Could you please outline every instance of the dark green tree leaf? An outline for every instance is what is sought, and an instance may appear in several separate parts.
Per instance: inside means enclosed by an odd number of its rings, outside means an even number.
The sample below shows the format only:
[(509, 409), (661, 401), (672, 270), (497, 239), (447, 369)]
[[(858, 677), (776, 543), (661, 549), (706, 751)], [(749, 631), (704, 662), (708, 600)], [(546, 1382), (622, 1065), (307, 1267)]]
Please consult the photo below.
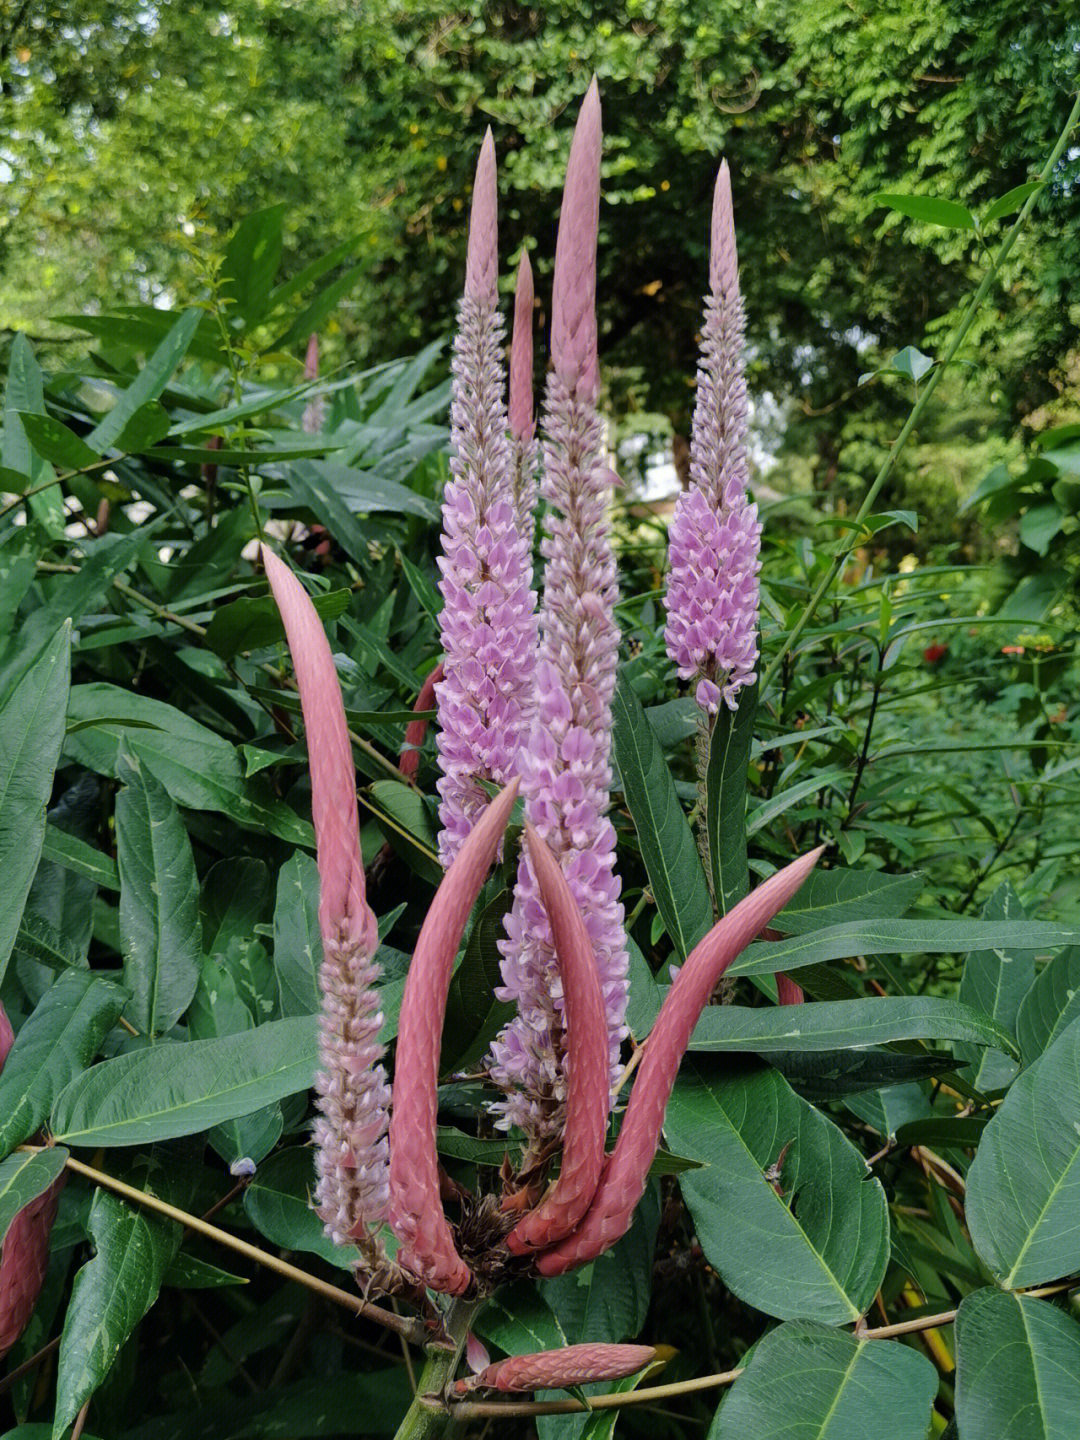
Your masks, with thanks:
[[(970, 952), (965, 959), (959, 994), (960, 1000), (990, 1016), (1014, 1036), (1019, 1006), (1034, 981), (1034, 958), (1031, 951), (1015, 951), (1001, 946), (990, 949)], [(985, 1091), (1004, 1088), (1017, 1075), (1017, 1062), (999, 1049), (974, 1051), (970, 1046), (958, 1047), (957, 1052), (972, 1068), (966, 1072), (975, 1088)], [(1006, 881), (995, 890), (982, 910), (981, 919), (988, 921), (1026, 920), (1026, 915), (1014, 890)]]
[(1025, 1066), (1032, 1064), (1069, 1024), (1080, 1015), (1080, 946), (1070, 946), (1056, 954), (1041, 972), (1021, 1002), (1016, 1020), (1016, 1033)]
[(114, 405), (87, 438), (87, 445), (100, 452), (114, 446), (131, 419), (143, 406), (159, 397), (190, 346), (201, 317), (201, 312), (193, 309), (180, 316), (155, 350), (130, 386), (119, 395)]
[(64, 1170), (69, 1153), (62, 1147), (53, 1147), (45, 1150), (13, 1153), (0, 1163), (0, 1244), (17, 1214), (46, 1190)]
[(273, 922), (274, 936), (274, 971), (277, 981), (280, 1011), (285, 1017), (316, 1014), (320, 1007), (318, 974), (322, 959), (322, 944), (318, 921), (319, 877), (316, 863), (310, 856), (298, 851), (279, 870)]
[(726, 914), (746, 893), (749, 887), (746, 850), (747, 830), (745, 794), (758, 691), (756, 685), (739, 693), (737, 708), (734, 712), (722, 704), (712, 723), (706, 779), (706, 823), (713, 894), (720, 914)]
[(872, 197), (875, 204), (887, 207), (904, 215), (922, 222), (955, 229), (975, 229), (975, 219), (965, 206), (952, 201), (917, 195), (906, 195), (882, 192)]
[(314, 1254), (341, 1269), (350, 1271), (361, 1257), (354, 1246), (337, 1246), (326, 1234), (322, 1222), (311, 1207), (310, 1201), (315, 1187), (313, 1152), (309, 1147), (293, 1146), (280, 1150), (262, 1165), (244, 1192), (244, 1208), (255, 1228), (272, 1244), (290, 1250)]

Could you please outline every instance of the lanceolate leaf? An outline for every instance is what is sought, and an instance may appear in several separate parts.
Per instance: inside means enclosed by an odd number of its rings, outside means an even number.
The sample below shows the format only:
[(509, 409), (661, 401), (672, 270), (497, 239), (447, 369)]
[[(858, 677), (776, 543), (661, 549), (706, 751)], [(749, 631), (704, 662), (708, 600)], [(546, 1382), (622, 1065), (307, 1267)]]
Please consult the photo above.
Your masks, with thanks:
[(311, 1087), (316, 1065), (316, 1018), (299, 1017), (267, 1023), (243, 1034), (183, 1044), (166, 1043), (103, 1062), (76, 1079), (58, 1096), (49, 1127), (58, 1140), (82, 1146), (136, 1145), (199, 1132)]
[(901, 1040), (924, 1039), (932, 1040), (961, 1039), (983, 1046), (1013, 1042), (1007, 1032), (973, 1007), (949, 1000), (926, 997), (890, 997), (873, 999), (753, 1008), (738, 1006), (709, 1006), (695, 1028), (689, 1049), (704, 1051), (813, 1051), (863, 1047)]
[(840, 868), (827, 870), (815, 869), (789, 905), (774, 918), (773, 927), (784, 935), (799, 935), (828, 926), (858, 921), (901, 917), (914, 905), (925, 886), (925, 876), (919, 872), (903, 875), (891, 875), (876, 871)]
[(133, 382), (118, 398), (115, 404), (87, 438), (87, 444), (100, 451), (114, 445), (136, 412), (160, 395), (191, 343), (199, 323), (201, 312), (193, 309), (183, 314), (172, 327)]
[(338, 1246), (326, 1235), (322, 1223), (309, 1204), (315, 1185), (312, 1149), (301, 1146), (291, 1146), (277, 1152), (259, 1168), (254, 1179), (244, 1192), (244, 1208), (253, 1225), (271, 1243), (289, 1250), (315, 1254), (341, 1269), (351, 1270), (360, 1258), (359, 1251), (351, 1246)]
[(0, 979), (6, 968), (41, 852), (46, 826), (46, 811), (63, 737), (70, 676), (70, 627), (64, 626), (0, 708), (0, 947)]
[(1016, 1033), (1025, 1065), (1031, 1064), (1074, 1019), (1080, 1018), (1080, 946), (1070, 946), (1053, 957), (1041, 972), (1021, 1003), (1016, 1022)]
[(924, 1440), (929, 1430), (931, 1409), (938, 1385), (938, 1375), (929, 1360), (914, 1349), (895, 1342), (864, 1340), (817, 1325), (797, 1322), (779, 1326), (756, 1345), (745, 1370), (722, 1403), (707, 1440), (868, 1440), (874, 1436), (897, 1440)]
[[(864, 1160), (837, 1126), (793, 1092), (773, 1068), (721, 1068), (696, 1061), (684, 1065), (667, 1110), (665, 1132), (672, 1150), (705, 1163), (702, 1169), (682, 1173), (678, 1178), (705, 1254), (730, 1290), (750, 1305), (780, 1319), (807, 1318), (837, 1325), (853, 1321), (866, 1311), (883, 1276), (889, 1253), (889, 1225), (885, 1195), (878, 1181), (868, 1177)], [(765, 1173), (781, 1163), (776, 1188)]]
[(169, 1031), (189, 1005), (197, 984), (201, 939), (198, 911), (198, 884), (190, 841), (179, 812), (163, 786), (139, 759), (121, 750), (116, 770), (124, 786), (116, 800), (117, 851), (121, 882), (120, 925), (124, 962), (124, 980), (133, 994), (128, 1017), (141, 1034), (151, 1037)]
[(816, 1104), (908, 1083), (953, 1070), (955, 1062), (950, 1054), (929, 1052), (910, 1054), (892, 1050), (870, 1047), (865, 1049), (816, 1052), (772, 1051), (764, 1053), (769, 1065), (778, 1070), (800, 1096)]
[[(1013, 1035), (1020, 1004), (1034, 980), (1034, 958), (1031, 951), (1014, 951), (1010, 948), (999, 946), (988, 950), (971, 951), (965, 959), (959, 994), (960, 1000), (993, 1017)], [(985, 1091), (1004, 1088), (1017, 1074), (1017, 1062), (999, 1049), (976, 1051), (965, 1045), (956, 1052), (972, 1066), (965, 1074), (976, 1088)], [(1015, 892), (1006, 881), (996, 889), (984, 906), (981, 918), (987, 921), (1024, 920), (1026, 915)]]
[(0, 1244), (17, 1214), (47, 1189), (64, 1169), (69, 1154), (62, 1146), (34, 1152), (18, 1152), (7, 1157), (0, 1165)]
[(119, 985), (90, 971), (72, 970), (60, 976), (24, 1024), (0, 1074), (0, 1153), (5, 1153), (31, 1135), (48, 1115), (52, 1102), (61, 1089), (91, 1061), (124, 1006), (128, 993)]
[(280, 1010), (284, 1017), (314, 1014), (320, 1009), (318, 973), (322, 960), (322, 945), (318, 922), (319, 884), (318, 870), (314, 859), (299, 851), (279, 871), (273, 922), (274, 936), (274, 972), (277, 980)]
[(1078, 932), (1053, 923), (1033, 921), (1002, 922), (930, 918), (926, 919), (888, 919), (843, 924), (773, 942), (758, 942), (748, 947), (726, 973), (756, 975), (783, 972), (806, 965), (862, 955), (902, 953), (956, 953), (999, 946), (1015, 950), (1045, 950), (1075, 940)]
[(956, 1413), (962, 1440), (1003, 1440), (1004, 1436), (1027, 1440), (1074, 1440), (1080, 1409), (1080, 1328), (1075, 1319), (1044, 1300), (984, 1288), (964, 1298), (956, 1320)]
[(712, 905), (694, 838), (682, 809), (666, 760), (637, 696), (627, 681), (620, 680), (613, 702), (613, 745), (626, 801), (632, 815), (654, 898), (679, 957), (684, 960), (713, 922)]
[(123, 1344), (157, 1298), (163, 1278), (180, 1244), (180, 1226), (129, 1206), (104, 1190), (97, 1190), (91, 1207), (88, 1227), (96, 1254), (76, 1275), (64, 1324), (58, 1364), (56, 1408), (52, 1440), (60, 1440), (83, 1404), (104, 1380)]
[(714, 720), (710, 742), (706, 784), (706, 822), (713, 894), (719, 914), (724, 915), (748, 890), (746, 807), (745, 794), (758, 690), (756, 685), (739, 693), (737, 709), (733, 712), (722, 704)]
[(968, 1177), (966, 1216), (974, 1247), (1003, 1285), (1013, 1288), (1043, 1284), (1080, 1269), (1080, 1133), (1077, 1098), (1080, 1094), (1080, 1021), (1074, 1019), (1034, 1065), (1014, 1082), (982, 1138)]

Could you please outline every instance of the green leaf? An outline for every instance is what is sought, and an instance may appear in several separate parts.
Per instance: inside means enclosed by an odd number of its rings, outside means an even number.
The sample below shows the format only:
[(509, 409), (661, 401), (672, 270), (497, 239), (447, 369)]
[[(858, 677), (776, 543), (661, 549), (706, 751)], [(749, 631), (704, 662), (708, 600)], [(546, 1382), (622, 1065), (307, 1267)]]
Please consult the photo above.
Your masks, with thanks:
[(944, 1053), (909, 1054), (883, 1049), (869, 1048), (861, 1051), (774, 1051), (766, 1053), (765, 1058), (771, 1066), (780, 1072), (796, 1092), (805, 1099), (818, 1104), (887, 1087), (898, 1086), (951, 1071), (955, 1064), (952, 1056)]
[(369, 562), (368, 538), (363, 527), (337, 493), (328, 479), (309, 461), (297, 461), (286, 468), (285, 477), (288, 487), (298, 504), (311, 511), (315, 518), (356, 563), (366, 566)]
[(228, 1272), (186, 1252), (181, 1252), (174, 1258), (164, 1276), (162, 1283), (163, 1287), (183, 1289), (200, 1289), (219, 1288), (249, 1284), (248, 1278)]
[[(1034, 959), (1031, 951), (1016, 951), (1001, 946), (990, 949), (970, 952), (965, 959), (959, 993), (960, 1000), (993, 1018), (1014, 1037), (1019, 1006), (1034, 981)], [(973, 1086), (982, 1091), (1002, 1089), (1016, 1076), (1018, 1064), (999, 1048), (977, 1052), (965, 1047), (956, 1051), (971, 1067), (965, 1074)], [(980, 917), (988, 922), (1027, 918), (1014, 889), (1006, 881), (996, 889), (983, 908)]]
[(277, 982), (280, 1010), (284, 1017), (310, 1015), (318, 1012), (321, 1005), (318, 974), (322, 959), (322, 944), (318, 920), (319, 878), (316, 862), (307, 854), (295, 853), (279, 871), (273, 923), (274, 937), (274, 971)]
[[(895, 354), (890, 361), (890, 368), (912, 380), (915, 384), (932, 369), (935, 363), (934, 359), (913, 346), (907, 346)], [(894, 515), (908, 515), (912, 512), (888, 512)], [(917, 519), (915, 524), (909, 527), (917, 531)]]
[(721, 1005), (707, 1007), (694, 1030), (689, 1048), (695, 1051), (817, 1051), (864, 1047), (902, 1040), (966, 1040), (983, 1046), (1011, 1042), (1010, 1034), (977, 1009), (950, 999), (905, 996), (753, 1008)]
[(1016, 1021), (1016, 1033), (1025, 1065), (1030, 1065), (1080, 1013), (1080, 946), (1071, 946), (1061, 951), (1049, 961), (1021, 1002)]
[[(231, 743), (171, 705), (115, 686), (97, 683), (72, 687), (68, 711), (69, 720), (77, 723), (100, 717), (98, 727), (84, 728), (66, 738), (65, 753), (99, 775), (115, 776), (121, 740), (137, 759), (144, 760), (178, 806), (222, 812), (245, 828), (263, 829), (293, 844), (313, 845), (312, 829), (259, 781), (245, 779), (240, 755)], [(121, 719), (147, 728), (117, 730)]]
[(1043, 188), (1045, 181), (1033, 180), (1012, 188), (999, 197), (983, 213), (982, 222), (985, 226), (1019, 210), (1030, 195)]
[(847, 773), (838, 766), (820, 770), (772, 796), (767, 800), (755, 806), (747, 821), (747, 833), (753, 836), (790, 808), (808, 797), (831, 787), (838, 788)]
[(882, 192), (872, 196), (872, 203), (889, 208), (915, 220), (948, 228), (975, 230), (976, 226), (974, 215), (964, 206), (956, 202), (929, 197)]
[(127, 420), (113, 443), (118, 450), (131, 454), (138, 454), (154, 446), (167, 435), (171, 422), (169, 412), (157, 400), (151, 400), (139, 406)]
[(43, 1193), (63, 1171), (68, 1157), (68, 1151), (60, 1146), (34, 1152), (19, 1152), (11, 1155), (0, 1163), (0, 1245), (12, 1222), (22, 1209)]
[(27, 898), (38, 864), (46, 830), (46, 810), (63, 739), (70, 678), (70, 626), (64, 625), (0, 708), (0, 935), (0, 980), (5, 972)]
[(401, 484), (370, 471), (347, 466), (333, 459), (311, 461), (305, 468), (309, 482), (321, 491), (327, 488), (338, 497), (352, 515), (385, 513), (413, 515), (428, 521), (437, 521), (441, 512), (433, 500)]
[(151, 1037), (169, 1031), (189, 1005), (198, 982), (201, 939), (198, 912), (198, 884), (190, 840), (176, 806), (160, 782), (139, 758), (121, 749), (117, 763), (117, 777), (124, 786), (117, 797), (115, 809), (118, 860), (121, 888), (119, 911), (124, 981), (133, 995), (127, 1016), (143, 1036)]
[(451, 981), (446, 1012), (441, 1062), (442, 1069), (466, 1070), (483, 1059), (493, 1039), (515, 1012), (513, 1005), (494, 999), (494, 989), (502, 984), (501, 961), (498, 943), (505, 936), (504, 919), (513, 901), (510, 890), (501, 890), (477, 915), (458, 966)]
[(190, 346), (201, 317), (201, 311), (193, 309), (181, 315), (151, 355), (145, 367), (126, 390), (121, 393), (113, 406), (87, 438), (87, 445), (100, 452), (115, 445), (131, 418), (147, 403), (159, 397)]
[[(20, 415), (27, 413), (44, 414), (44, 399), (42, 375), (28, 338), (21, 332), (14, 337), (9, 356), (3, 404), (3, 439), (0, 448), (0, 464), (22, 478), (22, 483), (12, 482), (19, 493), (45, 485), (55, 477), (51, 465), (32, 448)], [(58, 540), (63, 537), (67, 519), (59, 486), (49, 486), (30, 496), (28, 502), (30, 512), (42, 525), (51, 539)]]
[(999, 946), (1014, 950), (1046, 950), (1077, 939), (1077, 932), (1053, 923), (1032, 921), (1010, 922), (934, 918), (930, 919), (886, 919), (836, 925), (808, 934), (771, 942), (755, 942), (729, 967), (728, 974), (762, 975), (783, 972), (807, 965), (862, 955), (905, 953), (956, 953)]
[(120, 888), (118, 868), (114, 859), (75, 836), (61, 830), (55, 825), (47, 824), (41, 854), (41, 858), (92, 881), (101, 887), (116, 891)]
[(894, 1440), (926, 1440), (939, 1376), (928, 1358), (912, 1348), (890, 1341), (863, 1340), (813, 1324), (795, 1322), (780, 1326), (757, 1343), (745, 1370), (724, 1400), (708, 1434), (708, 1440), (850, 1440), (879, 1436)]
[(758, 692), (757, 684), (739, 692), (737, 709), (733, 712), (723, 704), (712, 723), (706, 780), (706, 825), (713, 894), (720, 914), (724, 915), (746, 894), (749, 887), (747, 855), (746, 786)]
[(33, 1134), (49, 1114), (53, 1101), (60, 1091), (90, 1063), (119, 1016), (128, 997), (124, 989), (99, 974), (80, 970), (66, 972), (52, 985), (22, 1027), (0, 1075), (0, 1153), (6, 1153)]
[(1051, 1282), (1080, 1268), (1080, 1123), (1077, 1119), (1077, 1096), (1080, 1092), (1080, 1018), (1071, 1023), (1036, 1062), (1014, 1082), (986, 1130), (968, 1175), (966, 1217), (975, 1249), (1004, 1286), (1014, 1288)]
[(1031, 506), (1025, 512), (1020, 521), (1019, 532), (1022, 543), (1040, 556), (1046, 556), (1051, 542), (1064, 526), (1066, 517), (1056, 503), (1048, 502)]
[(53, 1440), (61, 1440), (82, 1406), (104, 1380), (124, 1343), (156, 1300), (165, 1275), (180, 1245), (181, 1227), (126, 1204), (106, 1191), (96, 1190), (90, 1211), (89, 1230), (96, 1254), (76, 1275), (64, 1322), (58, 1363), (56, 1408), (53, 1425)]
[[(205, 639), (210, 648), (225, 659), (230, 659), (241, 651), (258, 650), (283, 641), (285, 631), (276, 605), (271, 597), (253, 598), (244, 596), (216, 610), (207, 631)], [(350, 596), (347, 588), (311, 596), (314, 608), (324, 622), (336, 619), (348, 608)]]
[(30, 442), (36, 452), (45, 459), (66, 469), (77, 470), (100, 463), (100, 455), (58, 420), (49, 415), (26, 411), (17, 413)]
[(338, 1246), (326, 1235), (322, 1222), (311, 1207), (310, 1199), (315, 1187), (313, 1152), (309, 1147), (291, 1146), (279, 1151), (261, 1166), (244, 1193), (244, 1209), (255, 1228), (270, 1243), (288, 1250), (314, 1254), (340, 1269), (350, 1271), (360, 1258), (358, 1250), (352, 1246)]
[(436, 855), (436, 838), (430, 815), (423, 796), (412, 786), (393, 780), (376, 780), (360, 797), (377, 819), (392, 847), (406, 858), (412, 869), (423, 878), (437, 885), (441, 880), (443, 872)]
[(627, 936), (627, 948), (629, 960), (628, 974), (630, 987), (626, 1016), (626, 1022), (636, 1043), (640, 1044), (649, 1033), (657, 1017), (664, 995), (640, 949), (632, 937)]
[(220, 274), (222, 297), (230, 307), (230, 316), (234, 309), (248, 326), (254, 325), (266, 314), (270, 301), (272, 288), (281, 260), (283, 219), (288, 206), (279, 203), (250, 214), (241, 221), (226, 246)]
[(248, 1032), (218, 1039), (175, 1044), (167, 1042), (100, 1063), (68, 1085), (55, 1104), (49, 1126), (57, 1140), (82, 1146), (134, 1145), (197, 1133), (311, 1087), (317, 1063), (316, 1018), (298, 1017), (269, 1022)]
[(613, 745), (626, 801), (634, 822), (654, 899), (679, 958), (683, 961), (713, 923), (712, 904), (696, 846), (660, 745), (629, 682), (621, 677), (613, 701)]
[(28, 905), (21, 920), (15, 943), (14, 954), (27, 956), (37, 964), (42, 965), (59, 972), (72, 969), (84, 969), (87, 963), (86, 950), (75, 943), (54, 926), (30, 909)]
[[(672, 1149), (705, 1165), (678, 1178), (706, 1258), (718, 1271), (726, 1286), (744, 1302), (780, 1319), (813, 1319), (832, 1324), (852, 1322), (867, 1310), (883, 1277), (889, 1254), (889, 1219), (884, 1191), (876, 1179), (868, 1177), (864, 1159), (838, 1127), (792, 1091), (779, 1073), (771, 1068), (706, 1067), (696, 1061), (684, 1065), (667, 1110), (665, 1133)], [(777, 1164), (786, 1145), (778, 1183), (784, 1194), (778, 1194), (765, 1172)]]
[(1074, 1440), (1080, 1408), (1080, 1327), (1068, 1314), (1042, 1300), (986, 1288), (964, 1297), (956, 1319), (956, 1415), (963, 1440)]
[(904, 875), (890, 875), (877, 871), (839, 868), (826, 870), (816, 868), (785, 909), (774, 918), (773, 927), (785, 935), (795, 935), (841, 923), (900, 917), (914, 905), (925, 886), (925, 876), (918, 872)]

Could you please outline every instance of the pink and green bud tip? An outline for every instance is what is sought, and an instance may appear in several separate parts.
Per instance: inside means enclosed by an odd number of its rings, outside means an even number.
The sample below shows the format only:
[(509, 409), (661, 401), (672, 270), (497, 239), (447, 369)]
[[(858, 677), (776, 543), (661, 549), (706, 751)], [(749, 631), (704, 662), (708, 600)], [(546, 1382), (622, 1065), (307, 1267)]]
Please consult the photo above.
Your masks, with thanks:
[(492, 1364), (473, 1376), (454, 1382), (453, 1393), (460, 1397), (478, 1389), (490, 1389), (507, 1393), (531, 1392), (540, 1389), (566, 1389), (594, 1382), (613, 1381), (638, 1373), (659, 1358), (657, 1350), (651, 1346), (595, 1342), (568, 1346), (560, 1349), (510, 1357)]

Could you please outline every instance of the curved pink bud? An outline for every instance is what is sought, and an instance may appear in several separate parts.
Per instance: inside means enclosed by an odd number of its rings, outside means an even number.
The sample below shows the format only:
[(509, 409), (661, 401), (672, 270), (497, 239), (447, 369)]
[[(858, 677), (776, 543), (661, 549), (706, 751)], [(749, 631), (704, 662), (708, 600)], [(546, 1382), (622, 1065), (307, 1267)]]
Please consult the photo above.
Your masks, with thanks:
[(534, 288), (530, 261), (527, 252), (523, 250), (519, 266), (515, 294), (514, 312), (509, 371), (509, 391), (508, 416), (511, 433), (515, 440), (523, 444), (531, 440), (535, 430), (533, 407), (533, 372), (534, 358), (533, 335)]
[[(398, 768), (402, 775), (410, 781), (414, 779), (419, 766), (420, 750), (423, 745), (429, 721), (425, 719), (411, 721), (407, 726), (404, 738), (404, 744), (399, 757)], [(441, 660), (428, 675), (424, 681), (413, 708), (420, 712), (435, 709), (435, 687), (444, 677), (444, 666)]]
[(615, 1380), (637, 1373), (657, 1358), (656, 1348), (645, 1345), (598, 1343), (576, 1344), (560, 1349), (510, 1357), (489, 1366), (478, 1374), (456, 1382), (452, 1390), (460, 1396), (480, 1388), (489, 1388), (504, 1392), (514, 1392), (566, 1388), (593, 1382)]
[(595, 400), (599, 385), (596, 315), (596, 256), (599, 211), (602, 134), (598, 84), (594, 76), (582, 105), (570, 150), (557, 238), (552, 297), (551, 353), (554, 370), (570, 391), (588, 400)]
[[(48, 1262), (49, 1240), (59, 1198), (66, 1176), (62, 1173), (45, 1191), (17, 1213), (7, 1230), (0, 1252), (0, 1358), (16, 1343), (32, 1316), (43, 1283)], [(4, 1007), (0, 1003), (0, 1070), (14, 1041), (14, 1033)]]
[(567, 1099), (562, 1162), (559, 1177), (537, 1208), (524, 1217), (506, 1239), (507, 1248), (519, 1255), (549, 1247), (571, 1233), (590, 1206), (603, 1168), (606, 1127), (610, 1096), (607, 1021), (592, 944), (577, 902), (550, 847), (530, 824), (525, 825), (525, 836), (532, 867), (550, 923), (561, 976), (565, 1006)]
[(668, 1099), (695, 1024), (722, 974), (747, 945), (800, 888), (825, 848), (819, 847), (770, 877), (720, 920), (692, 952), (673, 983), (646, 1043), (620, 1134), (590, 1208), (575, 1234), (536, 1260), (537, 1269), (545, 1276), (558, 1275), (596, 1258), (625, 1234), (646, 1186), (648, 1171), (658, 1144)]
[(441, 1203), (436, 1140), (438, 1066), (442, 1028), (453, 964), (467, 920), (492, 863), (516, 799), (518, 784), (516, 778), (491, 802), (460, 847), (438, 889), (422, 927), (410, 965), (400, 1011), (390, 1136), (390, 1224), (402, 1243), (398, 1263), (432, 1289), (458, 1296), (467, 1291), (473, 1276), (457, 1252)]
[(365, 880), (360, 845), (354, 764), (337, 673), (324, 628), (308, 595), (287, 566), (263, 544), (260, 554), (284, 625), (295, 672), (307, 734), (312, 792), (312, 807), (320, 881), (320, 925), (324, 937), (332, 934), (350, 943), (366, 942), (368, 955), (375, 952), (375, 921), (365, 901)]
[(468, 237), (466, 267), (465, 294), (474, 300), (495, 302), (497, 298), (497, 177), (494, 142), (490, 127), (486, 130), (475, 174)]
[(778, 1004), (783, 1006), (796, 1005), (804, 1003), (805, 997), (802, 987), (785, 974), (777, 974), (776, 978), (778, 995)]
[(319, 377), (319, 342), (317, 333), (312, 333), (309, 337), (306, 353), (304, 375), (305, 380), (312, 381)]

